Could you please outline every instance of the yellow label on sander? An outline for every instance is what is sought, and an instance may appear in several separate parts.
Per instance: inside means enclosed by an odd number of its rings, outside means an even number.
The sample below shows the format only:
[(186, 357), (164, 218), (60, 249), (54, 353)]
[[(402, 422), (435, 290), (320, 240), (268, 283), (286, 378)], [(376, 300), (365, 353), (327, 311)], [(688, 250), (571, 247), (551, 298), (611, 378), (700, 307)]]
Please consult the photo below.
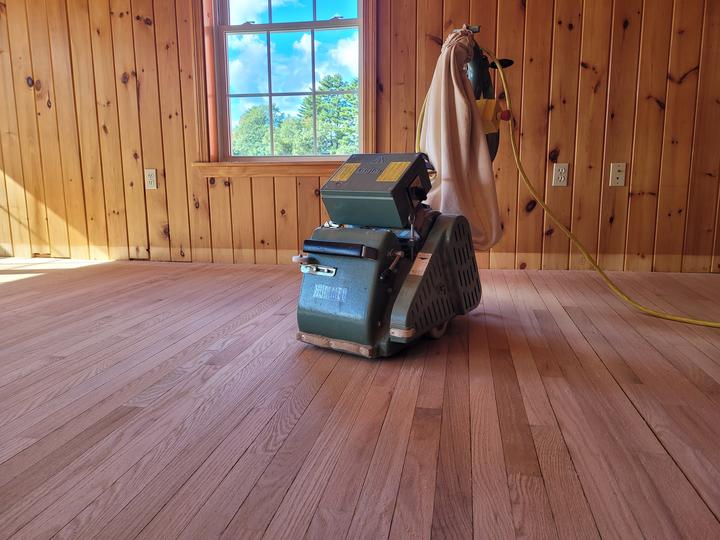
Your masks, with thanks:
[(376, 178), (378, 182), (395, 182), (399, 180), (407, 169), (411, 164), (411, 162), (390, 162), (380, 175)]
[(356, 170), (360, 167), (361, 163), (346, 163), (339, 167), (330, 179), (332, 181), (337, 181), (342, 182), (346, 181), (354, 174)]

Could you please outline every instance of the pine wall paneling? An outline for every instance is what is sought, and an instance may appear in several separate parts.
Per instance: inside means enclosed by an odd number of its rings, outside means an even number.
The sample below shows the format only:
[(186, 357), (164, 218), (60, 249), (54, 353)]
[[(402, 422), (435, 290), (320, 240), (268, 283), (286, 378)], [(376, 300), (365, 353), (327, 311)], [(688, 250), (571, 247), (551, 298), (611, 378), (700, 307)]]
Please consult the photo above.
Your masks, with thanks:
[[(207, 12), (198, 0), (3, 0), (0, 11), (0, 256), (46, 255), (102, 259), (110, 258), (286, 264), (315, 226), (327, 218), (317, 191), (337, 162), (208, 164), (210, 133), (204, 68)], [(714, 132), (720, 121), (720, 73), (715, 67), (720, 50), (720, 4), (712, 0), (613, 0), (378, 0), (368, 9), (378, 18), (375, 26), (362, 34), (375, 42), (374, 149), (380, 152), (413, 150), (416, 121), (446, 34), (466, 22), (481, 25), (478, 42), (516, 61), (508, 71), (513, 99), (515, 124), (521, 132), (520, 151), (534, 183), (561, 218), (597, 254), (603, 266), (612, 270), (720, 271), (720, 187), (720, 140)], [(505, 235), (490, 252), (477, 254), (481, 265), (502, 268), (586, 268), (584, 261), (530, 198), (515, 170), (506, 136), (494, 165)], [(609, 169), (612, 162), (628, 163), (626, 187), (608, 187)], [(570, 163), (569, 187), (550, 186), (555, 162)], [(144, 190), (144, 168), (158, 169), (158, 190)]]

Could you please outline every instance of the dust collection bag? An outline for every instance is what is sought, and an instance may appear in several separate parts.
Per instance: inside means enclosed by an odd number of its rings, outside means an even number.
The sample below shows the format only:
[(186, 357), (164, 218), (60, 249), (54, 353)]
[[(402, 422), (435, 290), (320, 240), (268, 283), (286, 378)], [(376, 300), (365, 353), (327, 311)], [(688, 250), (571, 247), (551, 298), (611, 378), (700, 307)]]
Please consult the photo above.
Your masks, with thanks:
[(428, 202), (432, 208), (448, 214), (461, 214), (467, 217), (471, 225), (474, 247), (478, 250), (485, 250), (496, 244), (503, 235), (492, 166), (480, 110), (476, 105), (472, 87), (465, 71), (465, 66), (472, 57), (474, 42), (471, 31), (463, 30), (451, 34), (443, 45), (426, 99), (425, 112), (419, 140), (420, 151), (427, 154), (437, 173), (428, 196)]

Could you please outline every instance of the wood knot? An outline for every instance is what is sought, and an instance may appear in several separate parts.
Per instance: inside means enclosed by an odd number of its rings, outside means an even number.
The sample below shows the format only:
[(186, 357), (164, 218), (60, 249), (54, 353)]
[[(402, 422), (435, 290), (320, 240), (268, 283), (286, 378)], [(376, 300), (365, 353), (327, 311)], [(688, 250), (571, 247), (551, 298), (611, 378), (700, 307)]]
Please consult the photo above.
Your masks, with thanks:
[(213, 177), (209, 178), (209, 181), (210, 185), (214, 185), (216, 181), (217, 180)]
[(230, 187), (231, 184), (230, 180), (226, 180), (225, 179), (224, 184), (226, 187)]
[(35, 83), (34, 79), (30, 76), (27, 76), (26, 78), (26, 82), (27, 86), (31, 88), (33, 87)]
[(42, 87), (42, 85), (41, 80), (35, 80), (34, 87), (37, 92), (41, 91)]
[(284, 216), (286, 215), (286, 211), (285, 209), (281, 209), (280, 213), (283, 217)]
[(200, 208), (200, 204), (199, 201), (195, 200), (194, 205), (195, 208), (198, 209)]
[(523, 263), (520, 263), (519, 267), (522, 271), (523, 270), (527, 268), (527, 264), (525, 262), (521, 262)]
[(537, 203), (534, 199), (529, 201), (528, 201), (525, 207), (525, 211), (528, 213), (532, 212), (536, 207)]
[(126, 72), (124, 72), (121, 77), (121, 82), (124, 84), (128, 84), (130, 77), (130, 75)]
[(52, 108), (52, 103), (50, 99), (48, 99), (46, 103), (47, 108), (50, 109)]
[(552, 236), (554, 232), (554, 230), (552, 227), (545, 232), (546, 237), (547, 236)]
[(314, 195), (316, 196), (320, 196), (320, 191), (319, 189), (315, 189), (314, 191)]
[(146, 17), (143, 22), (148, 26), (151, 26), (153, 23), (152, 19), (151, 19), (148, 17)]
[(559, 157), (559, 150), (558, 148), (554, 148), (549, 152), (548, 156), (549, 160), (553, 163), (557, 163), (557, 161)]

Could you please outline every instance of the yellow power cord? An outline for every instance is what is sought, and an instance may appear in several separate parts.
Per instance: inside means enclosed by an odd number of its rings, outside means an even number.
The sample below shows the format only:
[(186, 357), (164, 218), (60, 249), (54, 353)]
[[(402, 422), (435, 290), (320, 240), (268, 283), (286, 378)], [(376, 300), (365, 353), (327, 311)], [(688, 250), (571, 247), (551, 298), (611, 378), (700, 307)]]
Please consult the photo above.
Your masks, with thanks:
[[(689, 324), (713, 328), (720, 328), (720, 321), (710, 321), (680, 316), (646, 307), (633, 299), (620, 289), (598, 264), (596, 260), (588, 251), (579, 239), (567, 228), (547, 205), (530, 181), (520, 158), (514, 134), (512, 109), (509, 90), (503, 69), (495, 55), (487, 49), (482, 49), (495, 64), (499, 75), (505, 96), (506, 110), (510, 113), (510, 117), (507, 121), (509, 138), (514, 159), (517, 169), (524, 184), (532, 196), (555, 224), (567, 237), (599, 275), (610, 290), (622, 301), (639, 311), (643, 313), (657, 318)], [(420, 111), (416, 141), (416, 148), (419, 152), (420, 133), (424, 120), (427, 95)]]

